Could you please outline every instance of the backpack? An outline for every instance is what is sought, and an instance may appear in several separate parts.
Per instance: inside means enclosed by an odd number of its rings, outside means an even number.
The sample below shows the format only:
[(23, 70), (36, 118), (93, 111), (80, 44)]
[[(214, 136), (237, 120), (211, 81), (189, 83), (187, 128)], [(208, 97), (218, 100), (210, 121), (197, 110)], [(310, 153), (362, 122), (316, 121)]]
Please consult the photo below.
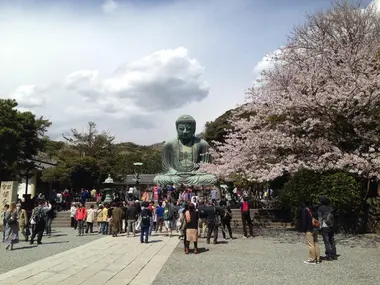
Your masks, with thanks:
[(314, 218), (310, 209), (308, 208), (306, 208), (310, 215), (312, 219), (312, 226), (315, 228), (319, 228), (320, 226), (320, 222), (318, 220)]
[(332, 212), (329, 212), (327, 215), (325, 222), (328, 227), (333, 227), (334, 225), (334, 214), (333, 216)]
[(244, 201), (243, 203), (242, 201), (242, 207), (241, 212), (248, 212), (249, 210), (249, 206), (248, 202)]
[(46, 214), (44, 210), (41, 208), (36, 208), (36, 212), (34, 214), (33, 219), (35, 222), (36, 223), (41, 223), (45, 222), (46, 218)]
[(143, 226), (150, 226), (150, 216), (148, 215), (148, 211), (144, 209), (142, 212), (141, 217), (141, 222)]

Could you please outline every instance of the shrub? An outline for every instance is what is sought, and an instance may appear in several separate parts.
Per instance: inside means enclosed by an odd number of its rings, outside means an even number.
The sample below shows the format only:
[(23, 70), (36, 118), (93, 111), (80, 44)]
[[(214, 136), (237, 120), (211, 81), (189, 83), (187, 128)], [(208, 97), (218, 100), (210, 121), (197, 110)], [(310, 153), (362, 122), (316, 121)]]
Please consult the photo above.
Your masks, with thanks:
[(362, 219), (362, 201), (363, 189), (360, 183), (350, 174), (346, 172), (340, 171), (316, 172), (311, 170), (302, 169), (296, 173), (285, 185), (279, 196), (282, 207), (287, 210), (291, 211), (292, 217), (295, 224), (299, 229), (300, 221), (300, 207), (302, 203), (317, 208), (320, 201), (320, 196), (326, 196), (330, 201), (330, 205), (333, 206), (337, 229), (347, 232), (359, 232), (363, 228)]

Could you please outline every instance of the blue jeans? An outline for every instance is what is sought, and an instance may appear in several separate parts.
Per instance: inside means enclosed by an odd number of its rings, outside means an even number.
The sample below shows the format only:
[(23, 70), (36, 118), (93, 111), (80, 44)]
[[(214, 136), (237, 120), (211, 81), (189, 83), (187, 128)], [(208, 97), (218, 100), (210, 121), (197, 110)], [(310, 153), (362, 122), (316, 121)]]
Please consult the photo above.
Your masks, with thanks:
[(101, 225), (101, 233), (104, 235), (108, 234), (108, 222), (102, 222)]
[(145, 235), (145, 242), (148, 242), (149, 230), (150, 227), (148, 226), (141, 226), (140, 239), (141, 242), (144, 242), (144, 233)]

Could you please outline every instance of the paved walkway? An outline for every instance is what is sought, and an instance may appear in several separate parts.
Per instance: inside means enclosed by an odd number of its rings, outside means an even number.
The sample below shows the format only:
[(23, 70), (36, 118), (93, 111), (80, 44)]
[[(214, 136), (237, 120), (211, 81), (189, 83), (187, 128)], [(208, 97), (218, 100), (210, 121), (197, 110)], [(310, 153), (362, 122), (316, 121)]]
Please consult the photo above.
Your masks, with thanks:
[(7, 284), (29, 285), (36, 284), (63, 284), (74, 285), (81, 284), (85, 285), (90, 284), (94, 285), (101, 284), (116, 285), (125, 284), (136, 285), (141, 284), (148, 285), (152, 283), (168, 258), (176, 247), (179, 241), (177, 237), (153, 236), (151, 242), (147, 244), (141, 244), (138, 238), (129, 238), (122, 236), (115, 238), (108, 236), (103, 238), (35, 262), (0, 275), (0, 285)]
[(103, 237), (102, 235), (96, 234), (89, 234), (79, 238), (77, 236), (77, 231), (70, 228), (57, 228), (52, 230), (52, 238), (43, 237), (42, 241), (43, 245), (38, 246), (35, 242), (34, 245), (30, 245), (29, 242), (22, 241), (14, 246), (14, 250), (6, 252), (4, 250), (4, 244), (0, 244), (0, 274), (5, 273), (12, 270), (31, 263), (54, 255), (86, 244)]

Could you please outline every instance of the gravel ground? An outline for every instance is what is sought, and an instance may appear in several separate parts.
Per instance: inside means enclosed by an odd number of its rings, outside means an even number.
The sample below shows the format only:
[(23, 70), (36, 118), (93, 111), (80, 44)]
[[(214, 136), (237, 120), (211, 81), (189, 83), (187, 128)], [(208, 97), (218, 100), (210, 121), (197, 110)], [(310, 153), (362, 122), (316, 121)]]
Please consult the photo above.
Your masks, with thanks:
[[(164, 266), (152, 285), (191, 284), (216, 284), (220, 285), (243, 284), (256, 284), (260, 285), (275, 284), (303, 284), (314, 285), (328, 284), (349, 285), (353, 284), (374, 285), (380, 284), (379, 266), (380, 258), (380, 251), (374, 247), (379, 247), (379, 237), (371, 235), (359, 236), (337, 236), (337, 249), (340, 256), (338, 261), (331, 262), (325, 261), (317, 265), (307, 265), (302, 262), (307, 259), (307, 248), (304, 242), (304, 238), (293, 231), (273, 229), (264, 229), (254, 238), (245, 239), (240, 238), (216, 245), (207, 245), (203, 239), (200, 240), (199, 248), (204, 251), (197, 255), (184, 256), (183, 243), (180, 243)], [(323, 257), (324, 248), (322, 240), (320, 239), (321, 252)], [(378, 241), (373, 243), (374, 238)]]
[[(354, 248), (358, 247), (363, 248), (380, 248), (380, 235), (372, 234), (358, 235), (336, 234), (335, 239), (337, 244), (347, 246)], [(256, 235), (261, 236), (266, 240), (270, 240), (274, 242), (292, 244), (304, 241), (303, 240), (303, 237), (298, 234), (294, 230), (290, 229), (285, 230), (281, 229), (274, 229), (267, 228), (256, 230)]]
[(77, 231), (70, 228), (62, 228), (58, 229), (52, 229), (52, 238), (43, 237), (42, 244), (37, 246), (35, 241), (34, 245), (30, 245), (29, 242), (22, 241), (14, 246), (14, 251), (5, 251), (3, 245), (0, 246), (0, 249), (4, 252), (0, 253), (0, 274), (28, 264), (35, 261), (42, 259), (69, 249), (88, 243), (101, 237), (101, 235), (95, 234), (90, 234), (80, 237), (76, 237)]

